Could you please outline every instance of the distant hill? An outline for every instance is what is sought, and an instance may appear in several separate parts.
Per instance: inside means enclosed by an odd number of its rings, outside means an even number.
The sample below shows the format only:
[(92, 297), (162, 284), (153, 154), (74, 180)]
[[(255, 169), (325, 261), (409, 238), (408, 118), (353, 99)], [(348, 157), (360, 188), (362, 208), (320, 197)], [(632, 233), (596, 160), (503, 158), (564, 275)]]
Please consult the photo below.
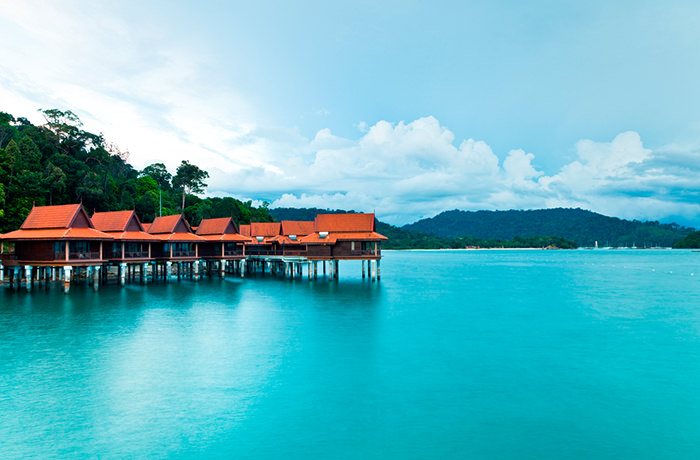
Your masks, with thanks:
[(693, 229), (682, 227), (676, 224), (663, 224), (652, 222), (631, 221), (608, 216), (581, 209), (555, 208), (557, 209), (494, 211), (446, 211), (432, 218), (424, 219), (402, 227), (405, 230), (416, 231), (446, 238), (454, 238), (462, 236), (481, 238), (511, 239), (517, 236), (528, 237), (548, 235), (561, 237), (575, 241), (582, 246), (593, 246), (597, 240), (600, 246), (669, 246), (691, 233)]
[[(536, 236), (527, 238), (497, 239), (483, 239), (468, 237), (451, 238), (447, 237), (439, 237), (434, 235), (391, 225), (377, 220), (376, 225), (376, 231), (390, 239), (382, 244), (383, 249), (431, 249), (477, 247), (485, 248), (504, 247), (516, 248), (529, 247), (540, 248), (552, 246), (560, 248), (576, 248), (576, 242), (559, 237)], [(321, 209), (317, 208), (276, 208), (268, 210), (276, 221), (287, 220), (313, 220), (317, 214), (328, 213), (354, 213), (354, 211)]]
[(673, 243), (673, 248), (680, 249), (696, 249), (700, 248), (700, 231), (696, 231), (689, 234), (685, 237)]

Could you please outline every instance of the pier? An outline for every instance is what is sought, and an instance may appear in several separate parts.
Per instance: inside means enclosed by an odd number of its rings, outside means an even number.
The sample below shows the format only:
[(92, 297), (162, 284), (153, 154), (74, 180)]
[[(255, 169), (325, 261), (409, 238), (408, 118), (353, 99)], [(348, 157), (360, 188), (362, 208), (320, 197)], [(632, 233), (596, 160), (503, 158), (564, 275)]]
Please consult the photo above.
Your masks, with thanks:
[(380, 281), (381, 242), (387, 238), (375, 232), (375, 214), (320, 214), (312, 221), (283, 221), (279, 223), (256, 222), (238, 227), (232, 218), (203, 219), (195, 231), (182, 215), (159, 216), (151, 223), (141, 223), (134, 211), (98, 212), (89, 217), (81, 204), (67, 205), (34, 207), (19, 229), (0, 236), (0, 280), (12, 290), (30, 292), (35, 289), (48, 288), (51, 283), (61, 283), (67, 295), (75, 283), (84, 283), (96, 290), (103, 284), (112, 283), (124, 286), (129, 283), (148, 284), (154, 282), (167, 283), (184, 279), (198, 280), (203, 276), (224, 278), (234, 276), (242, 278), (253, 274), (283, 278), (317, 280), (320, 275), (334, 281), (340, 278), (340, 260), (362, 260), (362, 279)]

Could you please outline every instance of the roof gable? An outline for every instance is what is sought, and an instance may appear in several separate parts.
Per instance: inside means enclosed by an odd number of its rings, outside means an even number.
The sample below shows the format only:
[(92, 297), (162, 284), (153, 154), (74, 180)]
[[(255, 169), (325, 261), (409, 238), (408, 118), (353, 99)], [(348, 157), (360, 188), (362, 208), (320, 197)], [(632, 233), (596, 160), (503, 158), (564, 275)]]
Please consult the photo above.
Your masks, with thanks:
[(251, 226), (248, 224), (243, 224), (239, 227), (241, 235), (247, 236), (250, 237), (251, 235)]
[(36, 229), (81, 227), (86, 228), (95, 228), (87, 215), (81, 204), (47, 206), (33, 207), (30, 213), (22, 224), (20, 228), (25, 230)]
[(134, 211), (130, 211), (97, 212), (93, 214), (92, 221), (96, 229), (105, 232), (128, 231), (143, 231), (143, 228)]
[(250, 225), (250, 229), (251, 233), (250, 236), (255, 237), (261, 236), (265, 237), (274, 236), (280, 235), (281, 227), (281, 223), (259, 222), (252, 222)]
[(345, 214), (318, 214), (315, 221), (316, 232), (375, 232), (375, 217), (374, 213), (367, 213), (363, 214), (357, 213), (349, 213)]
[(148, 233), (153, 234), (176, 233), (190, 233), (191, 229), (188, 223), (182, 214), (175, 215), (156, 217), (148, 229)]
[(286, 236), (290, 235), (294, 235), (301, 236), (308, 235), (315, 232), (315, 221), (287, 221), (283, 220), (281, 223), (281, 234)]
[(232, 234), (239, 233), (231, 217), (222, 218), (203, 219), (197, 229), (196, 234), (199, 235), (211, 235)]

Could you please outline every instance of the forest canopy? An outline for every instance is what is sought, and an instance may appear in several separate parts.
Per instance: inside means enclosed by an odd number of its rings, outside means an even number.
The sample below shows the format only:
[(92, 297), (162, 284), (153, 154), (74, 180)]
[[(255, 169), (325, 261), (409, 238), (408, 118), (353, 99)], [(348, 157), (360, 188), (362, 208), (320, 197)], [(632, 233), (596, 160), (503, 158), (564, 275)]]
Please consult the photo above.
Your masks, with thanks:
[(16, 118), (10, 114), (0, 111), (0, 234), (19, 228), (33, 206), (64, 204), (82, 202), (89, 214), (98, 211), (135, 210), (143, 222), (150, 222), (158, 215), (183, 213), (192, 225), (198, 225), (202, 218), (233, 217), (238, 224), (253, 221), (272, 221), (267, 204), (255, 208), (251, 201), (244, 202), (230, 197), (199, 197), (206, 187), (208, 173), (188, 161), (183, 161), (173, 175), (163, 163), (150, 164), (140, 171), (128, 163), (129, 152), (122, 150), (99, 134), (85, 131), (79, 117), (69, 110), (48, 109), (41, 112), (46, 123), (36, 126), (23, 117)]

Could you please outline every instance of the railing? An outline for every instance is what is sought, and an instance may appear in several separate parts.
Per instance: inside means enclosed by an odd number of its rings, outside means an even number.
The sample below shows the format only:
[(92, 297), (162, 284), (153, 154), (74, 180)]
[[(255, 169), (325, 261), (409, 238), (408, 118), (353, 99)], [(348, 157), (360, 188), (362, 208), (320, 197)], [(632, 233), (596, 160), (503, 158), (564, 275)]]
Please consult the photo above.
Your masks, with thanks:
[(124, 258), (147, 258), (150, 256), (149, 255), (148, 251), (125, 251), (124, 256)]
[(242, 255), (243, 253), (242, 249), (239, 249), (235, 250), (225, 250), (224, 253), (225, 256), (231, 256)]
[(174, 251), (176, 250), (172, 251), (172, 257), (196, 257), (196, 251)]
[(69, 255), (69, 260), (77, 260), (75, 259), (82, 260), (99, 260), (100, 258), (100, 253), (98, 252), (70, 252)]
[(65, 260), (65, 252), (54, 252), (54, 260)]
[(304, 250), (297, 249), (291, 250), (293, 249), (286, 249), (283, 251), (285, 256), (306, 256), (308, 252), (305, 248)]

